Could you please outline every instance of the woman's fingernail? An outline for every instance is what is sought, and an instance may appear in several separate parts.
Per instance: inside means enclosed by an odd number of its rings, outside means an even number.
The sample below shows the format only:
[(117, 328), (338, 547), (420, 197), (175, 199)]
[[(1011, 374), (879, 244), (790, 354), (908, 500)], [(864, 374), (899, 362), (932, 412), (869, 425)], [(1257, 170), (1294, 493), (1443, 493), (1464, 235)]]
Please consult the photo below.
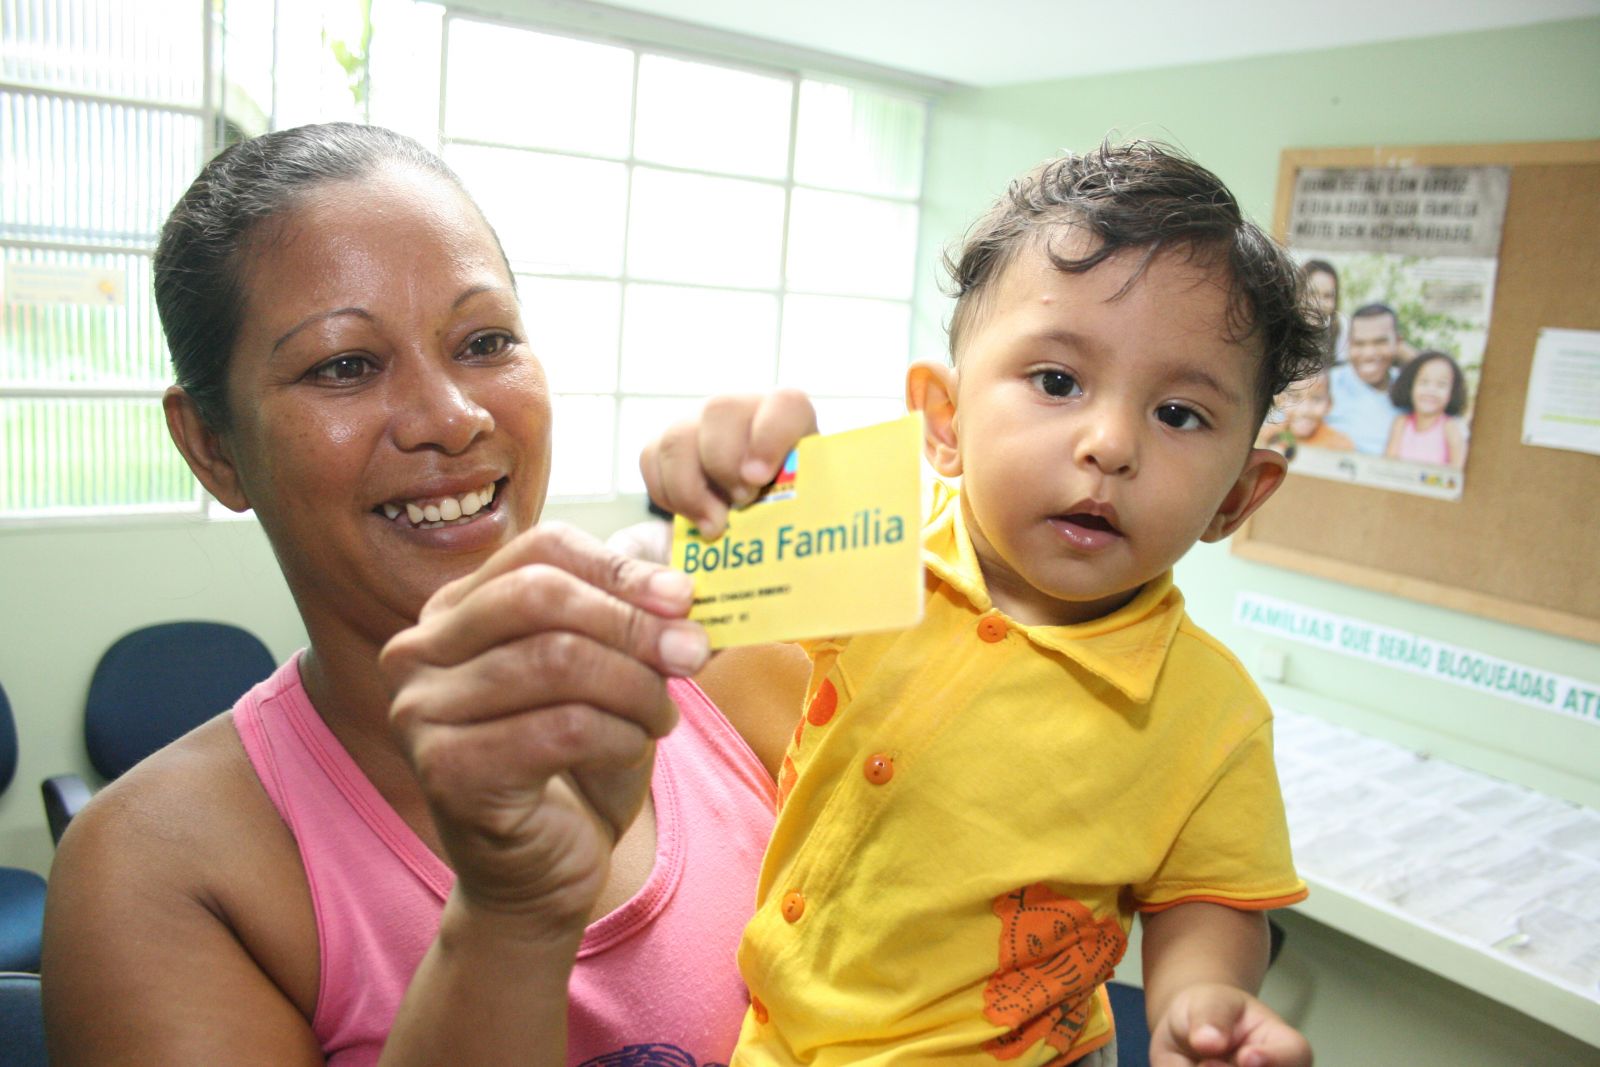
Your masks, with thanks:
[(665, 665), (671, 670), (684, 674), (691, 674), (703, 666), (709, 654), (709, 643), (704, 629), (697, 624), (671, 626), (663, 632), (659, 642), (659, 652)]
[(748, 459), (742, 464), (740, 470), (741, 477), (747, 482), (758, 487), (764, 485), (772, 477), (769, 467), (765, 462), (755, 459)]
[(662, 600), (674, 602), (688, 600), (693, 594), (693, 581), (686, 573), (670, 569), (663, 569), (652, 575), (648, 581), (648, 589), (651, 595)]

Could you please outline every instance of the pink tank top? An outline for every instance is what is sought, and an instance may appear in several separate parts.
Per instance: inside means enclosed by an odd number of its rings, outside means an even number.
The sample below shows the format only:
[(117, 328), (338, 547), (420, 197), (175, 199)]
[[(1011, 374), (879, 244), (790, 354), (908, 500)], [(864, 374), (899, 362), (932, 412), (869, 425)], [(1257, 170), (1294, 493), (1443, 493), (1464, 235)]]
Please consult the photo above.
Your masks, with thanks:
[[(758, 868), (773, 820), (776, 789), (760, 761), (696, 685), (675, 680), (669, 687), (682, 715), (679, 727), (659, 745), (652, 781), (658, 852), (648, 881), (631, 900), (587, 928), (570, 985), (569, 1065), (725, 1065), (749, 1000), (734, 963), (738, 940), (753, 907)], [(313, 1027), (330, 1066), (374, 1065), (411, 976), (435, 936), (454, 875), (379, 795), (313, 708), (300, 681), (297, 655), (238, 701), (232, 718), (257, 775), (298, 843), (311, 892), (320, 942), (321, 982)]]
[(1445, 465), (1451, 461), (1446, 433), (1446, 417), (1440, 417), (1428, 431), (1420, 431), (1416, 429), (1414, 413), (1404, 416), (1397, 452), (1398, 458), (1416, 462)]

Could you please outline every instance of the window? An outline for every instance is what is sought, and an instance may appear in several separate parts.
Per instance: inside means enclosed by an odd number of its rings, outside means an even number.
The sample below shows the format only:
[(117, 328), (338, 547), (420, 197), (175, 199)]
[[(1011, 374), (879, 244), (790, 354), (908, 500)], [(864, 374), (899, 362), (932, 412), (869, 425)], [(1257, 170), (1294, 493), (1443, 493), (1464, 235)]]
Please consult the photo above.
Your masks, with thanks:
[(7, 176), (0, 202), (5, 298), (0, 344), (0, 520), (206, 510), (207, 501), (168, 442), (157, 399), (171, 376), (150, 292), (150, 257), (161, 221), (218, 140), (334, 117), (382, 122), (440, 148), (496, 227), (516, 272), (528, 328), (556, 395), (555, 497), (601, 497), (642, 490), (635, 459), (644, 440), (713, 392), (795, 385), (811, 392), (830, 431), (898, 414), (908, 351), (927, 101), (891, 87), (839, 83), (768, 65), (754, 66), (492, 21), (413, 0), (300, 4), (179, 0), (0, 0), (0, 162)]
[(642, 444), (665, 424), (693, 412), (708, 393), (797, 385), (814, 394), (825, 429), (839, 429), (899, 414), (908, 353), (927, 102), (883, 88), (831, 83), (791, 71), (729, 64), (613, 42), (590, 41), (450, 13), (442, 37), (443, 152), (496, 226), (517, 273), (529, 329), (555, 392), (555, 496), (595, 496), (643, 490), (635, 461)]
[(171, 376), (151, 294), (150, 256), (161, 221), (203, 160), (210, 126), (202, 58), (205, 19), (194, 0), (150, 0), (134, 6), (115, 0), (83, 0), (63, 5), (0, 0), (0, 234), (4, 295), (0, 311), (0, 517), (190, 509), (202, 507), (194, 481), (168, 441), (158, 398)]

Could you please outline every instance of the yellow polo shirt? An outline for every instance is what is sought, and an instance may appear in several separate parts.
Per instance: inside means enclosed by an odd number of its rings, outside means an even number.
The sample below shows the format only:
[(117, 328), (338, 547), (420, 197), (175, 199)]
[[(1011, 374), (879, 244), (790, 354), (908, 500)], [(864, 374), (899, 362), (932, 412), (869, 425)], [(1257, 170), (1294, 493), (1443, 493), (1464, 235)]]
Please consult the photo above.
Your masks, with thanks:
[(1122, 955), (1133, 913), (1201, 899), (1247, 909), (1275, 908), (1305, 897), (1294, 871), (1273, 759), (1269, 707), (1238, 661), (1188, 619), (1169, 573), (1150, 583), (1123, 609), (1091, 623), (1060, 627), (1024, 627), (992, 608), (954, 493), (939, 492), (923, 539), (929, 595), (924, 621), (910, 630), (815, 642), (808, 706), (780, 774), (780, 811), (758, 884), (758, 908), (741, 944), (739, 962), (753, 999), (732, 1064), (1068, 1064), (1108, 1042), (1112, 1024), (1102, 985)]

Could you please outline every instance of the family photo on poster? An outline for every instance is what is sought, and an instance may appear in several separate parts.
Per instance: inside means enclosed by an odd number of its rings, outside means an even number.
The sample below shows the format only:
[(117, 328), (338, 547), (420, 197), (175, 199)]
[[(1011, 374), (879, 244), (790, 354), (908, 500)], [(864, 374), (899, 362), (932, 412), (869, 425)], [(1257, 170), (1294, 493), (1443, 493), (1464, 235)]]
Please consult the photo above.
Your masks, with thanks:
[(1286, 453), (1295, 473), (1446, 499), (1460, 498), (1471, 444), (1471, 417), (1482, 373), (1510, 173), (1507, 167), (1306, 168), (1297, 174), (1288, 227), (1289, 245), (1306, 276), (1308, 292), (1326, 322), (1323, 373), (1278, 396), (1259, 443)]

